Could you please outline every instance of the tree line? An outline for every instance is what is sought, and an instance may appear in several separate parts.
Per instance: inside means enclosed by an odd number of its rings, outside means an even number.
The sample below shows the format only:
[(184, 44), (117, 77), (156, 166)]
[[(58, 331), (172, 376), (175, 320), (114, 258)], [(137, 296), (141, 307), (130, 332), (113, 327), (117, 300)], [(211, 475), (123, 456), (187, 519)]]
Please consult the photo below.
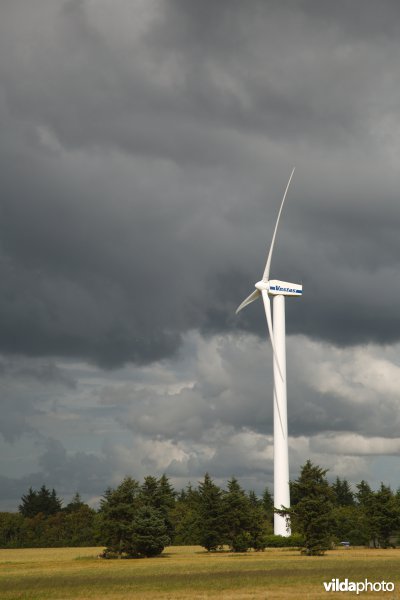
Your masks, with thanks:
[(282, 507), (279, 512), (290, 520), (292, 535), (287, 538), (273, 535), (273, 497), (267, 488), (261, 498), (252, 491), (246, 492), (234, 476), (229, 480), (225, 488), (219, 487), (207, 473), (195, 488), (190, 484), (179, 492), (174, 490), (166, 475), (159, 478), (147, 475), (142, 483), (128, 476), (115, 488), (108, 488), (101, 499), (99, 509), (95, 510), (82, 501), (78, 492), (65, 507), (54, 489), (50, 490), (44, 485), (38, 490), (30, 489), (22, 497), (17, 513), (0, 512), (0, 548), (80, 546), (104, 546), (103, 558), (157, 556), (168, 545), (200, 545), (210, 552), (227, 547), (233, 552), (260, 551), (267, 547), (288, 545), (299, 547), (302, 552), (311, 555), (322, 554), (335, 544), (345, 541), (353, 545), (368, 545), (385, 548), (395, 543), (397, 530), (400, 526), (400, 490), (395, 492), (383, 484), (374, 492), (365, 480), (356, 485), (354, 492), (346, 479), (337, 478), (332, 484), (326, 478), (326, 470), (308, 461), (301, 469), (298, 479), (290, 483), (291, 493), (291, 508)]

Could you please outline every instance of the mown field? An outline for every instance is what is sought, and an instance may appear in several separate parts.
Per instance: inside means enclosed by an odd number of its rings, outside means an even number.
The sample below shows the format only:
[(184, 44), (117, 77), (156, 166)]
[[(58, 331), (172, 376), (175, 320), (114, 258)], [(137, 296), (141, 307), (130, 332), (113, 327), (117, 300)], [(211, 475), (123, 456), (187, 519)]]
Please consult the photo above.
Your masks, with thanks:
[(391, 581), (395, 583), (395, 591), (391, 593), (360, 593), (359, 598), (400, 598), (400, 550), (337, 549), (322, 557), (303, 557), (294, 549), (269, 549), (260, 553), (234, 554), (226, 552), (209, 554), (199, 547), (170, 547), (158, 558), (135, 560), (104, 560), (97, 558), (99, 548), (73, 548), (0, 550), (0, 600), (59, 600), (148, 599), (152, 598), (174, 600), (215, 598), (224, 599), (313, 599), (339, 596), (356, 597), (356, 593), (326, 593), (322, 582), (336, 578), (357, 581)]

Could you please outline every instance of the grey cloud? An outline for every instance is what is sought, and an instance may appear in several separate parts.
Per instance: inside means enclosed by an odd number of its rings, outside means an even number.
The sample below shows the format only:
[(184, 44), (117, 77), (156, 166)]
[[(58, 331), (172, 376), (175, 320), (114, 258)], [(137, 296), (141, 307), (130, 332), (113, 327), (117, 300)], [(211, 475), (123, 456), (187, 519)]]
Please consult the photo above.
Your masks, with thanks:
[(98, 455), (91, 453), (79, 451), (68, 454), (62, 444), (53, 438), (46, 441), (46, 448), (39, 460), (39, 464), (42, 470), (43, 478), (47, 481), (51, 481), (60, 494), (70, 494), (72, 490), (78, 490), (87, 495), (101, 495), (110, 484), (113, 478), (112, 476), (113, 466), (111, 456)]
[[(12, 446), (6, 446), (2, 458), (10, 482), (3, 494), (3, 505), (8, 507), (30, 486), (53, 485), (66, 501), (76, 489), (94, 502), (109, 485), (116, 485), (127, 473), (140, 480), (145, 475), (167, 473), (177, 488), (199, 481), (207, 470), (221, 485), (232, 475), (238, 476), (243, 485), (260, 493), (267, 485), (272, 488), (273, 383), (271, 350), (266, 335), (263, 340), (247, 334), (204, 336), (194, 332), (186, 336), (176, 357), (150, 365), (132, 366), (106, 373), (93, 366), (68, 363), (58, 367), (63, 379), (68, 371), (76, 387), (52, 384), (42, 385), (40, 377), (47, 367), (37, 359), (20, 359), (23, 363), (13, 365), (13, 374), (35, 370), (39, 375), (38, 389), (32, 388), (33, 378), (26, 375), (27, 386), (20, 391), (20, 401), (6, 406), (7, 413), (25, 418), (24, 439), (15, 435)], [(400, 371), (397, 365), (398, 347), (339, 348), (311, 340), (303, 336), (287, 336), (289, 427), (292, 477), (297, 476), (298, 468), (309, 458), (331, 469), (332, 473), (358, 481), (365, 477), (379, 482), (379, 475), (374, 470), (376, 456), (398, 453), (398, 395)], [(40, 451), (36, 468), (31, 465), (32, 474), (11, 477), (12, 464), (21, 469), (21, 455), (33, 442)], [(370, 456), (368, 466), (361, 456)], [(395, 470), (391, 481), (397, 486)]]
[(20, 357), (14, 357), (10, 358), (2, 357), (0, 364), (0, 384), (2, 417), (0, 421), (0, 432), (6, 441), (11, 443), (24, 434), (28, 434), (34, 437), (41, 436), (34, 420), (40, 420), (54, 400), (64, 395), (65, 390), (75, 390), (75, 380), (67, 373), (58, 367), (54, 362), (43, 359), (31, 359)]
[(16, 511), (22, 495), (26, 493), (29, 488), (39, 489), (43, 484), (50, 488), (55, 488), (58, 496), (64, 501), (64, 505), (68, 502), (76, 491), (80, 492), (83, 498), (90, 502), (94, 499), (97, 500), (114, 481), (116, 463), (111, 452), (97, 454), (80, 451), (68, 454), (62, 444), (57, 440), (50, 438), (44, 441), (44, 450), (39, 460), (39, 469), (32, 473), (19, 477), (0, 477), (0, 505), (3, 510)]
[[(6, 3), (1, 28), (0, 75), (4, 90), (0, 100), (0, 120), (5, 133), (0, 146), (0, 169), (3, 185), (0, 222), (2, 295), (0, 302), (0, 350), (28, 355), (80, 357), (108, 368), (128, 362), (147, 363), (176, 354), (186, 331), (197, 329), (209, 334), (241, 330), (265, 333), (261, 307), (256, 305), (235, 319), (233, 311), (261, 274), (282, 190), (293, 162), (298, 168), (280, 228), (272, 271), (278, 278), (304, 281), (304, 299), (288, 306), (288, 330), (344, 346), (371, 341), (386, 343), (398, 340), (396, 286), (399, 262), (397, 180), (386, 157), (394, 154), (388, 133), (399, 98), (395, 25), (398, 6), (388, 1), (383, 17), (370, 5), (357, 21), (354, 9), (274, 2), (226, 3), (161, 2), (132, 4), (120, 0), (115, 7), (82, 1), (55, 3), (42, 0), (34, 8), (27, 2)], [(371, 293), (390, 285), (393, 294)]]
[[(206, 338), (193, 334), (186, 337), (181, 352), (186, 356), (185, 381), (157, 382), (158, 375), (154, 372), (152, 384), (130, 382), (122, 386), (107, 386), (100, 391), (99, 398), (101, 405), (108, 404), (111, 412), (122, 428), (126, 428), (134, 434), (161, 440), (173, 440), (177, 443), (206, 445), (218, 452), (210, 462), (215, 466), (225, 461), (217, 459), (224, 447), (230, 447), (232, 436), (253, 432), (254, 438), (272, 435), (273, 419), (271, 351), (266, 334), (264, 341), (252, 336), (218, 336)], [(322, 431), (340, 434), (352, 431), (366, 437), (377, 436), (395, 438), (398, 434), (399, 424), (397, 416), (398, 394), (396, 386), (399, 378), (396, 365), (396, 348), (383, 358), (375, 351), (338, 350), (331, 346), (309, 341), (305, 337), (291, 336), (287, 339), (288, 367), (288, 411), (289, 431), (292, 438), (317, 435)], [(174, 372), (174, 364), (179, 364), (179, 356), (164, 369)]]
[[(133, 154), (160, 156), (185, 163), (189, 158), (199, 163), (225, 162), (230, 153), (228, 132), (238, 130), (246, 134), (296, 139), (300, 133), (311, 141), (316, 134), (323, 145), (327, 135), (342, 142), (351, 140), (350, 131), (359, 132), (368, 124), (369, 107), (368, 98), (374, 96), (382, 67), (394, 68), (388, 57), (366, 47), (361, 55), (330, 31), (330, 22), (314, 25), (298, 7), (279, 7), (262, 3), (223, 5), (219, 8), (207, 3), (200, 9), (191, 3), (154, 3), (156, 16), (147, 23), (147, 31), (133, 30), (130, 39), (115, 36), (112, 21), (131, 17), (135, 7), (120, 3), (119, 12), (114, 10), (107, 29), (95, 7), (85, 2), (64, 3), (67, 10), (51, 10), (47, 2), (41, 1), (57, 37), (57, 46), (47, 30), (41, 31), (36, 21), (29, 27), (28, 8), (21, 34), (36, 39), (41, 34), (40, 43), (36, 42), (30, 54), (14, 53), (9, 60), (13, 68), (6, 69), (6, 97), (11, 113), (28, 124), (46, 126), (68, 147), (116, 147)], [(25, 16), (16, 12), (10, 22), (16, 26)], [(4, 44), (14, 44), (7, 35)]]

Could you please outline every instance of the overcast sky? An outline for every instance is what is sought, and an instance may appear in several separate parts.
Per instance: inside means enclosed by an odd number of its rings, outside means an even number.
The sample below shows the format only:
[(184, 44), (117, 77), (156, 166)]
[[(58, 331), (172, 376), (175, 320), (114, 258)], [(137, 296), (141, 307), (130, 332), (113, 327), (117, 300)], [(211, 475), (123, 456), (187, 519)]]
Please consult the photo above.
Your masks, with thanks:
[(304, 297), (287, 301), (288, 402), (291, 478), (308, 458), (354, 484), (365, 478), (376, 488), (381, 482), (400, 487), (400, 171), (399, 167), (400, 55), (400, 4), (394, 0), (313, 1), (251, 0), (2, 0), (0, 10), (0, 403), (0, 508), (14, 511), (27, 487), (52, 486), (67, 501), (76, 490), (93, 505), (109, 485), (117, 485), (123, 476), (168, 475), (177, 488), (199, 481), (207, 470), (219, 484), (235, 474), (247, 489), (272, 489), (272, 359), (261, 302), (257, 302), (235, 317), (235, 309), (262, 274), (279, 204), (292, 167), (296, 170), (282, 217), (271, 268), (272, 277), (304, 284)]

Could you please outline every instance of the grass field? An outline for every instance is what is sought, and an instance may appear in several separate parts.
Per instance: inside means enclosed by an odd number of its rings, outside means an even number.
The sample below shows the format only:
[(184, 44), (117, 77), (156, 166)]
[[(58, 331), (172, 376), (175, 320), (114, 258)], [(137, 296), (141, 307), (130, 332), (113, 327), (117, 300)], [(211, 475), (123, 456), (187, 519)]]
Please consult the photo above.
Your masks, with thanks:
[(355, 592), (325, 592), (323, 581), (329, 582), (333, 578), (376, 582), (384, 580), (396, 583), (394, 592), (361, 592), (359, 598), (400, 598), (400, 550), (337, 549), (322, 557), (303, 557), (294, 549), (269, 549), (261, 553), (234, 554), (226, 552), (209, 554), (199, 547), (170, 547), (158, 558), (135, 560), (103, 560), (97, 558), (99, 548), (75, 548), (0, 550), (0, 600), (59, 600), (63, 599), (86, 600), (148, 599), (153, 598), (175, 600), (217, 598), (222, 600), (233, 599), (309, 599), (356, 596)]

